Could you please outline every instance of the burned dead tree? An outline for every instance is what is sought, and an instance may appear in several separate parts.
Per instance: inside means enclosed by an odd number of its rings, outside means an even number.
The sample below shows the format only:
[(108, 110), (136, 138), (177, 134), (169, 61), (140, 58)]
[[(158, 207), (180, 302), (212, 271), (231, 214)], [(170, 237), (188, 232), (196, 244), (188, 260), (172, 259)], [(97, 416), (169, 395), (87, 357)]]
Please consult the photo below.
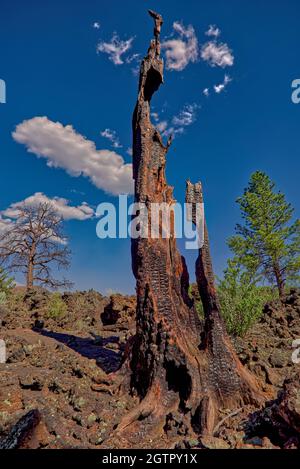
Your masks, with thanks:
[[(131, 390), (139, 396), (140, 404), (124, 417), (116, 431), (121, 447), (126, 445), (126, 439), (132, 446), (147, 436), (160, 447), (166, 446), (180, 434), (210, 434), (219, 419), (219, 409), (235, 409), (246, 403), (258, 404), (264, 399), (256, 381), (243, 367), (237, 358), (223, 324), (214, 283), (206, 226), (204, 245), (200, 250), (196, 268), (197, 281), (205, 313), (205, 326), (202, 328), (193, 304), (188, 294), (188, 272), (184, 261), (176, 247), (175, 236), (154, 239), (150, 236), (132, 240), (132, 266), (136, 280), (137, 302), (137, 331), (130, 360), (131, 376)], [(161, 16), (150, 10), (155, 23), (154, 36), (146, 56), (141, 64), (138, 97), (133, 116), (133, 175), (135, 183), (135, 201), (145, 203), (150, 213), (152, 203), (174, 204), (172, 189), (167, 183), (165, 175), (166, 156), (171, 143), (164, 144), (161, 135), (150, 121), (150, 103), (152, 96), (163, 82), (163, 61), (160, 55), (160, 32), (163, 21)], [(187, 201), (194, 204), (202, 201), (202, 189), (200, 184), (187, 183)]]

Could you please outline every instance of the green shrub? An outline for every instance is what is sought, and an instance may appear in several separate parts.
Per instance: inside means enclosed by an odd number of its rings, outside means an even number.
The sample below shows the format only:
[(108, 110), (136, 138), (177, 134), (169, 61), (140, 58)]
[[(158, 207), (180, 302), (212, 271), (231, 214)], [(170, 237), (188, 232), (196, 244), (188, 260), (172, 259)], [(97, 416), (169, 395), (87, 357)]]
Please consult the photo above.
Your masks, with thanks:
[(224, 273), (224, 279), (218, 282), (218, 293), (221, 306), (221, 310), (228, 332), (234, 335), (243, 336), (256, 321), (261, 317), (264, 305), (274, 297), (271, 289), (267, 287), (257, 286), (256, 281), (251, 278), (247, 272), (243, 271), (235, 260), (229, 260), (227, 268)]
[(198, 315), (200, 319), (204, 319), (204, 312), (203, 305), (201, 299), (199, 300), (195, 300), (195, 308)]
[(195, 309), (200, 319), (204, 319), (204, 312), (202, 302), (199, 293), (197, 284), (193, 283), (194, 284), (190, 284), (188, 292), (190, 298), (193, 299)]
[(62, 299), (60, 292), (56, 292), (51, 295), (51, 296), (48, 308), (48, 317), (54, 319), (60, 319), (64, 317), (66, 315), (67, 311), (67, 306)]
[(4, 291), (0, 291), (0, 305), (2, 305), (6, 303), (7, 297), (6, 293)]

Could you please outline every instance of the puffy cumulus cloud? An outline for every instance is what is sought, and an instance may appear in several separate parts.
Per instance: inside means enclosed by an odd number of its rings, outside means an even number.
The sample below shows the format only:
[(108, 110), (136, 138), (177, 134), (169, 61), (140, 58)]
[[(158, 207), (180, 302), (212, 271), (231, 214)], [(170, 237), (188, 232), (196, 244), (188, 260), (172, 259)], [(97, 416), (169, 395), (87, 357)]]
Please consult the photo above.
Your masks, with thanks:
[[(36, 207), (42, 204), (46, 204), (50, 205), (55, 212), (62, 218), (65, 220), (78, 220), (83, 221), (92, 218), (94, 215), (94, 209), (85, 202), (77, 206), (72, 206), (67, 199), (58, 197), (51, 198), (47, 197), (44, 193), (40, 192), (36, 192), (36, 193), (28, 197), (21, 201), (13, 203), (6, 209), (1, 212), (0, 217), (3, 216), (8, 218), (2, 220), (4, 223), (11, 222), (11, 219), (15, 219), (19, 218), (20, 214), (20, 210), (23, 206), (30, 207)], [(1, 223), (1, 217), (0, 220)]]
[(101, 25), (100, 26), (100, 22), (96, 21), (93, 23), (93, 28), (96, 29), (100, 29)]
[(208, 97), (210, 93), (209, 92), (209, 88), (205, 88), (204, 90), (203, 88), (203, 94), (207, 97)]
[(97, 52), (106, 53), (111, 61), (116, 65), (120, 65), (124, 63), (122, 56), (128, 52), (131, 48), (134, 37), (132, 37), (126, 40), (121, 40), (118, 35), (114, 33), (110, 42), (99, 42), (97, 45)]
[(221, 30), (215, 25), (210, 25), (208, 29), (205, 34), (210, 37), (214, 37), (216, 38), (220, 36), (221, 32)]
[(225, 74), (223, 82), (217, 85), (214, 85), (214, 90), (217, 94), (221, 93), (232, 80), (230, 76), (226, 74)]
[(101, 136), (109, 140), (114, 148), (122, 148), (122, 146), (120, 143), (119, 139), (115, 130), (112, 130), (108, 128), (106, 128), (106, 129), (100, 132)]
[(38, 157), (46, 159), (48, 167), (62, 168), (66, 170), (68, 174), (74, 177), (85, 176), (98, 188), (115, 195), (122, 193), (133, 193), (132, 165), (125, 163), (122, 157), (113, 151), (107, 150), (97, 150), (94, 142), (87, 139), (75, 131), (71, 125), (64, 126), (58, 122), (54, 122), (45, 117), (36, 117), (24, 121), (18, 125), (12, 135), (16, 142), (23, 144), (27, 147), (27, 151), (34, 154)]
[(179, 22), (174, 22), (173, 27), (174, 31), (179, 35), (179, 37), (166, 40), (162, 42), (161, 47), (165, 50), (166, 60), (166, 68), (170, 70), (179, 71), (183, 70), (190, 62), (196, 62), (198, 58), (198, 41), (196, 36), (195, 31), (192, 25), (186, 27)]
[(208, 62), (210, 66), (218, 66), (224, 68), (228, 66), (232, 66), (234, 62), (234, 57), (231, 51), (226, 43), (217, 43), (214, 41), (210, 41), (202, 46), (201, 53), (201, 57), (204, 61)]

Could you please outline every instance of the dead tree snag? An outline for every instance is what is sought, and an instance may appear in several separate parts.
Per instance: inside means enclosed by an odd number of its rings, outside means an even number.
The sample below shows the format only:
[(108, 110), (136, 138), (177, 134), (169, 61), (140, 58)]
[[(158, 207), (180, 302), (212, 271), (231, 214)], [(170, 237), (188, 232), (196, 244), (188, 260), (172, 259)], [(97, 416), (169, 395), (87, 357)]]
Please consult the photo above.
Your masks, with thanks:
[[(206, 352), (208, 364), (208, 374), (207, 378), (213, 398), (217, 403), (220, 408), (225, 407), (233, 407), (243, 403), (255, 404), (256, 402), (263, 401), (263, 393), (259, 391), (258, 384), (251, 374), (242, 366), (234, 350), (228, 335), (221, 315), (220, 306), (217, 294), (210, 252), (208, 232), (206, 221), (204, 221), (204, 241), (203, 245), (199, 250), (199, 254), (196, 263), (196, 277), (198, 288), (203, 305), (205, 321), (203, 334), (200, 349)], [(186, 202), (193, 204), (197, 204), (203, 203), (203, 199), (202, 186), (200, 182), (193, 185), (188, 180), (186, 190)]]
[[(175, 237), (153, 239), (149, 237), (132, 240), (132, 266), (136, 280), (137, 302), (137, 331), (130, 361), (131, 375), (131, 389), (140, 397), (140, 403), (135, 410), (124, 416), (116, 431), (120, 447), (141, 445), (146, 435), (154, 447), (168, 447), (181, 435), (211, 433), (219, 419), (219, 410), (225, 407), (235, 409), (244, 403), (256, 403), (263, 399), (257, 384), (240, 363), (225, 331), (216, 294), (207, 233), (205, 228), (205, 243), (200, 251), (197, 263), (197, 280), (205, 312), (205, 327), (202, 327), (188, 293), (189, 280), (185, 262), (177, 250)], [(135, 184), (135, 201), (145, 203), (149, 211), (152, 203), (174, 204), (172, 189), (167, 183), (165, 175), (166, 156), (171, 142), (165, 145), (159, 132), (150, 121), (150, 102), (153, 94), (163, 82), (163, 61), (160, 56), (160, 30), (163, 22), (161, 15), (149, 11), (155, 21), (154, 38), (151, 42), (147, 55), (141, 63), (138, 98), (133, 117), (133, 173)], [(202, 200), (202, 185), (187, 183), (187, 201), (194, 203)]]

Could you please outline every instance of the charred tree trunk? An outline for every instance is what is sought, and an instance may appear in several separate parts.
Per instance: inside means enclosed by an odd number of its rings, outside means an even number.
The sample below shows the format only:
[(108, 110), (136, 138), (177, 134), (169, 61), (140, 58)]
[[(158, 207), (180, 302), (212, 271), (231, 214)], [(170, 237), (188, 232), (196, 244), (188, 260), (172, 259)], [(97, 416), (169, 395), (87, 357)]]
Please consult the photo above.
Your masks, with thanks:
[[(196, 263), (196, 277), (199, 293), (202, 301), (205, 319), (204, 328), (200, 349), (206, 354), (206, 358), (208, 365), (208, 373), (206, 377), (210, 394), (209, 399), (212, 403), (215, 412), (218, 408), (222, 408), (226, 407), (231, 408), (244, 404), (254, 404), (263, 400), (263, 393), (259, 391), (258, 384), (254, 378), (241, 364), (234, 350), (227, 332), (221, 315), (220, 306), (216, 289), (209, 244), (208, 230), (206, 222), (204, 219), (204, 234), (203, 245), (199, 250), (199, 254)], [(186, 202), (194, 205), (203, 203), (202, 183), (191, 184), (188, 180), (186, 191)], [(208, 432), (213, 426), (214, 422), (207, 420), (207, 428)], [(209, 416), (213, 419), (214, 415)]]
[[(175, 434), (187, 435), (195, 432), (201, 434), (211, 432), (219, 417), (219, 408), (236, 408), (243, 403), (258, 403), (263, 397), (256, 382), (245, 370), (237, 358), (223, 325), (216, 293), (210, 256), (207, 230), (205, 230), (205, 241), (197, 262), (197, 280), (205, 312), (205, 327), (203, 331), (191, 300), (188, 295), (188, 275), (184, 260), (177, 251), (175, 237), (153, 239), (149, 236), (132, 240), (132, 267), (136, 279), (137, 301), (137, 332), (132, 351), (131, 364), (131, 388), (140, 398), (140, 403), (136, 409), (124, 417), (117, 429), (120, 447), (126, 446), (126, 440), (132, 445), (142, 441), (146, 433), (158, 447), (167, 447)], [(163, 62), (160, 56), (160, 41), (159, 37), (162, 20), (160, 15), (150, 12), (155, 21), (154, 38), (151, 42), (148, 52), (141, 65), (138, 98), (133, 117), (133, 172), (135, 183), (135, 200), (146, 204), (150, 213), (152, 203), (173, 204), (172, 188), (167, 184), (165, 174), (166, 155), (171, 142), (164, 146), (161, 135), (150, 121), (150, 99), (163, 81)], [(203, 200), (201, 186), (188, 183), (187, 198), (192, 204)]]
[(41, 417), (39, 412), (37, 409), (33, 409), (23, 416), (13, 427), (8, 435), (0, 441), (0, 449), (18, 449), (26, 446), (26, 442), (28, 442), (32, 436), (37, 426), (40, 422)]

